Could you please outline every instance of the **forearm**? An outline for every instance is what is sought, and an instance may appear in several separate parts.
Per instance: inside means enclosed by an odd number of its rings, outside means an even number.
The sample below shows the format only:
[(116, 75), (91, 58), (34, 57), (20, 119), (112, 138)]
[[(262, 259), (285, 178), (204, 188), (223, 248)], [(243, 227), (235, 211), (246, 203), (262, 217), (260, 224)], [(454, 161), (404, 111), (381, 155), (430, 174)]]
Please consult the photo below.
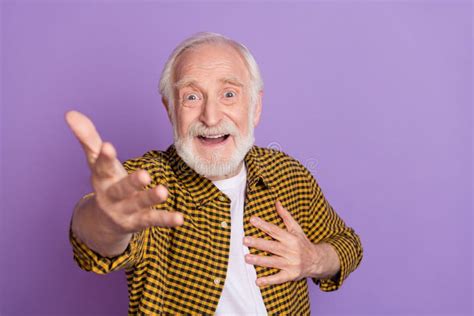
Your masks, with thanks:
[(129, 244), (132, 234), (119, 234), (107, 228), (106, 219), (101, 215), (97, 205), (95, 202), (95, 197), (91, 197), (80, 200), (76, 207), (75, 207), (72, 219), (72, 230), (75, 236), (83, 242), (90, 248), (104, 257), (112, 257), (123, 253)]

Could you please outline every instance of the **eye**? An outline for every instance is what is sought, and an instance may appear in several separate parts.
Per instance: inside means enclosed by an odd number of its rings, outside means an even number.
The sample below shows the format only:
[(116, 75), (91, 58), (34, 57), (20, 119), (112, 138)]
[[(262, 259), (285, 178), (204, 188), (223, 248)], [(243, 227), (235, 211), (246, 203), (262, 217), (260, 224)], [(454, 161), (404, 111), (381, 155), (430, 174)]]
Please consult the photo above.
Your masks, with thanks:
[(231, 91), (227, 91), (229, 92), (225, 92), (225, 94), (224, 94), (226, 98), (231, 98), (236, 96), (235, 92)]
[(185, 96), (185, 100), (190, 101), (195, 101), (199, 99), (199, 97), (195, 94), (189, 94)]

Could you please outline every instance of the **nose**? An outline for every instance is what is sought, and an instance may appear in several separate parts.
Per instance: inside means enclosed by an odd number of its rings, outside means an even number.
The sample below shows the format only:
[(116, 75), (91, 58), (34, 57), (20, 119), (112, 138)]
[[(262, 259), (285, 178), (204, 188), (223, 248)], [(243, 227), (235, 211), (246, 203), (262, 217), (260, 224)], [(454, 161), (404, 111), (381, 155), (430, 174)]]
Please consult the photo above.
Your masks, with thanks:
[(218, 124), (222, 117), (222, 113), (217, 100), (214, 99), (210, 97), (208, 97), (203, 104), (201, 113), (200, 118), (201, 122), (208, 126), (214, 126)]

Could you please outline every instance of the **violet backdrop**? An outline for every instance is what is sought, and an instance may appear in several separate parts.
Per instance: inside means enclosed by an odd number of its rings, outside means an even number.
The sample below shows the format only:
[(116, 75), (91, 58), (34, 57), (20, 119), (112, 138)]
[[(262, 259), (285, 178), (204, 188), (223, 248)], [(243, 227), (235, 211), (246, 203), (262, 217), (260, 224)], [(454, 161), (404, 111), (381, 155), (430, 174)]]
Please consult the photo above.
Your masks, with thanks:
[(71, 212), (77, 200), (90, 189), (88, 170), (80, 147), (66, 126), (63, 116), (68, 109), (76, 109), (90, 116), (106, 140), (115, 144), (122, 160), (138, 156), (151, 149), (165, 149), (172, 141), (171, 128), (157, 92), (158, 79), (165, 60), (178, 42), (197, 31), (212, 31), (222, 33), (246, 44), (259, 62), (265, 83), (264, 106), (261, 123), (256, 132), (257, 145), (277, 147), (298, 159), (312, 171), (333, 207), (362, 238), (365, 259), (338, 292), (324, 293), (310, 283), (312, 311), (316, 315), (472, 315), (473, 282), (472, 187), (472, 5), (470, 1), (276, 1), (272, 2), (72, 1), (10, 1), (1, 3), (1, 160), (0, 277), (0, 315), (126, 315), (128, 301), (124, 272), (101, 276), (81, 271), (74, 263), (67, 236)]

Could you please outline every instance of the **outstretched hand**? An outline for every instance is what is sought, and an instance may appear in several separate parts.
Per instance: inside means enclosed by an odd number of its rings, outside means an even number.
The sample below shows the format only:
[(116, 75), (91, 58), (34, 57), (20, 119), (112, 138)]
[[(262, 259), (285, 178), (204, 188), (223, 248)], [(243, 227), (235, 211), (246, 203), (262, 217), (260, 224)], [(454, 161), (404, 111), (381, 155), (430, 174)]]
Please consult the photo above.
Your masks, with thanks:
[(172, 227), (182, 225), (183, 221), (183, 214), (176, 212), (171, 212), (151, 209), (155, 205), (163, 202), (167, 199), (168, 191), (164, 186), (160, 185), (150, 189), (143, 190), (151, 181), (150, 175), (144, 170), (139, 170), (129, 175), (118, 159), (115, 148), (111, 143), (103, 142), (92, 121), (84, 115), (76, 111), (68, 111), (65, 117), (70, 128), (82, 146), (91, 172), (91, 180), (94, 191), (93, 199), (101, 221), (111, 233), (120, 234), (134, 233), (151, 226)]

